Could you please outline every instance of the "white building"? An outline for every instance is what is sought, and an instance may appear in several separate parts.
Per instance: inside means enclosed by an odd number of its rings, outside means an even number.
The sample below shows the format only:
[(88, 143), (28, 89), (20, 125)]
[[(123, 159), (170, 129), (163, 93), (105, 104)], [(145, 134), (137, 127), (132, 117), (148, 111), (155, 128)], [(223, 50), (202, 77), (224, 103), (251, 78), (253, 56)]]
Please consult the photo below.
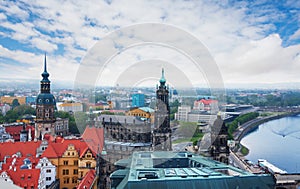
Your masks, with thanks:
[(56, 167), (47, 159), (49, 158), (43, 157), (42, 160), (41, 158), (35, 168), (38, 169), (40, 169), (39, 188), (40, 189), (46, 189), (46, 187), (52, 184), (55, 180), (56, 172)]
[(0, 104), (0, 112), (5, 116), (7, 111), (8, 111), (12, 108), (7, 104)]
[(178, 109), (178, 111), (175, 115), (175, 119), (181, 121), (188, 121), (188, 113), (191, 112), (191, 107), (189, 106), (179, 106)]

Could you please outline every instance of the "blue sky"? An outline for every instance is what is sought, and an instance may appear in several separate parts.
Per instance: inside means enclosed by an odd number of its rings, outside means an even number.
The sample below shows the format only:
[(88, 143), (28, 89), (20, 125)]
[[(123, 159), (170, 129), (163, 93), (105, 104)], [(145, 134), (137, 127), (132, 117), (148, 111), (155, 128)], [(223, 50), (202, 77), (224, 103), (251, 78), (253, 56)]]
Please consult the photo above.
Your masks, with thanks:
[[(190, 33), (196, 37), (208, 48), (219, 68), (225, 83), (269, 83), (300, 82), (300, 1), (294, 0), (222, 1), (215, 0), (189, 1), (149, 1), (145, 0), (135, 1), (126, 0), (86, 1), (38, 0), (24, 1), (11, 1), (7, 0), (0, 3), (0, 79), (39, 79), (42, 71), (43, 56), (46, 51), (52, 81), (74, 81), (80, 62), (89, 50), (100, 40), (117, 29), (135, 24), (151, 22), (169, 24), (180, 28)], [(138, 53), (130, 52), (139, 59), (148, 53), (142, 50)], [(125, 60), (128, 54), (120, 58), (120, 62)], [(108, 70), (108, 75), (113, 75), (113, 70)]]

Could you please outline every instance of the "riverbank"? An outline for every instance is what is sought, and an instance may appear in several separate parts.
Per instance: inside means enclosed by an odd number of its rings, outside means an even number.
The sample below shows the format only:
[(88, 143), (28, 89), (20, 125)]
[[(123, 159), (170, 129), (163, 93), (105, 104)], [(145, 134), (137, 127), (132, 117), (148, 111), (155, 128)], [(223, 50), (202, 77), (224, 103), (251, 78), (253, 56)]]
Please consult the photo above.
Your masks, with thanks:
[(255, 119), (245, 123), (240, 126), (234, 133), (234, 140), (240, 143), (241, 139), (245, 136), (253, 131), (260, 125), (267, 122), (285, 117), (293, 116), (296, 115), (300, 114), (300, 111), (296, 112), (289, 112), (281, 114), (264, 117), (259, 117)]
[(300, 112), (288, 112), (286, 113), (281, 114), (266, 116), (268, 117), (259, 117), (253, 120), (247, 122), (243, 124), (238, 128), (234, 134), (234, 140), (236, 141), (236, 145), (234, 149), (232, 150), (240, 157), (242, 157), (247, 156), (250, 150), (247, 146), (241, 145), (240, 142), (246, 135), (252, 132), (257, 129), (260, 125), (267, 122), (285, 117), (294, 116), (300, 114)]

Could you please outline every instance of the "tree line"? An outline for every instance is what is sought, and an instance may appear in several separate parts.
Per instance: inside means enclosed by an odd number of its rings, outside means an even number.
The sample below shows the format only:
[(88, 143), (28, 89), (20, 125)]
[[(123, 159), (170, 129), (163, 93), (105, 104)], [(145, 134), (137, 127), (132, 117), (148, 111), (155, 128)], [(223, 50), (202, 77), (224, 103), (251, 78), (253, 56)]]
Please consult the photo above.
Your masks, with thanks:
[(229, 139), (233, 139), (233, 133), (235, 132), (239, 125), (241, 125), (245, 123), (258, 117), (259, 115), (259, 113), (257, 112), (252, 112), (245, 114), (241, 115), (236, 118), (230, 123), (227, 124), (228, 130), (228, 135)]

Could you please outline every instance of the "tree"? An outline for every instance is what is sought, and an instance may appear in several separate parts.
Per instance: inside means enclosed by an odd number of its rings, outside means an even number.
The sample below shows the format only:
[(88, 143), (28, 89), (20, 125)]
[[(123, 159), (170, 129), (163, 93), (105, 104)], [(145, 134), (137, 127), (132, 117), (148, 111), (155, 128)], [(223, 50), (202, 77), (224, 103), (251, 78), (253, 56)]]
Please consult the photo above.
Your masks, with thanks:
[(0, 112), (0, 124), (4, 123), (4, 117), (1, 111)]
[(8, 111), (4, 117), (4, 122), (8, 123), (12, 122), (16, 122), (15, 121), (22, 118), (22, 116), (27, 115), (35, 115), (35, 109), (30, 106), (26, 105), (18, 105), (20, 106), (17, 106), (13, 109)]
[(12, 102), (12, 109), (13, 109), (21, 104), (19, 103), (18, 99), (14, 99)]

